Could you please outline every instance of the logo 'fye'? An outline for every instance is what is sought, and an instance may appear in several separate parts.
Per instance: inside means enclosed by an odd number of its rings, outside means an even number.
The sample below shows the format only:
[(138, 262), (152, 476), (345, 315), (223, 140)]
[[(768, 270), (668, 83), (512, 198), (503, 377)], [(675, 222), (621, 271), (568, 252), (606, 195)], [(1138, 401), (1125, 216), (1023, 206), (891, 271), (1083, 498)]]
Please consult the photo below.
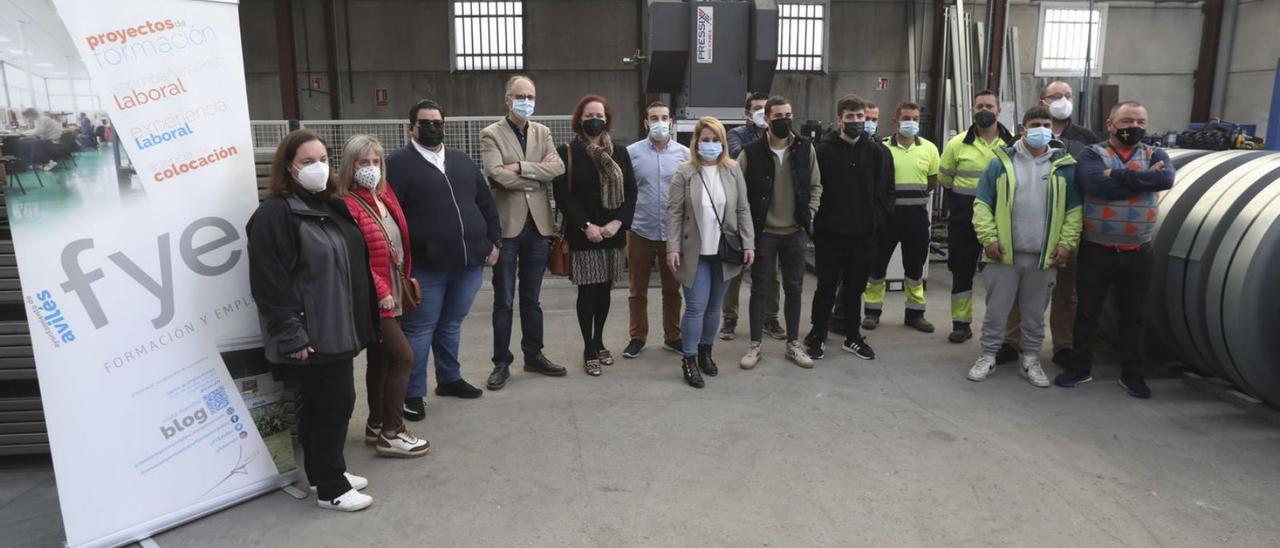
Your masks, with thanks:
[(166, 440), (167, 440), (190, 428), (204, 423), (208, 420), (208, 416), (204, 408), (200, 408), (193, 413), (185, 416), (173, 419), (170, 424), (161, 424), (160, 431)]
[[(229, 221), (216, 217), (205, 217), (196, 220), (183, 231), (177, 246), (183, 263), (192, 271), (202, 276), (213, 277), (229, 272), (241, 258), (242, 250), (232, 250), (220, 264), (207, 264), (201, 257), (238, 241), (240, 235)], [(173, 283), (173, 264), (171, 257), (170, 234), (166, 232), (156, 237), (159, 271), (157, 276), (153, 276), (122, 252), (111, 253), (107, 258), (159, 302), (159, 314), (151, 320), (154, 328), (162, 328), (173, 319), (175, 308), (175, 289)], [(79, 261), (80, 254), (95, 247), (92, 237), (71, 241), (61, 252), (61, 262), (67, 279), (59, 285), (63, 291), (77, 294), (95, 329), (104, 327), (109, 321), (92, 287), (93, 283), (106, 277), (106, 273), (100, 268), (85, 270)], [(205, 229), (216, 235), (212, 240), (196, 245), (195, 234)]]

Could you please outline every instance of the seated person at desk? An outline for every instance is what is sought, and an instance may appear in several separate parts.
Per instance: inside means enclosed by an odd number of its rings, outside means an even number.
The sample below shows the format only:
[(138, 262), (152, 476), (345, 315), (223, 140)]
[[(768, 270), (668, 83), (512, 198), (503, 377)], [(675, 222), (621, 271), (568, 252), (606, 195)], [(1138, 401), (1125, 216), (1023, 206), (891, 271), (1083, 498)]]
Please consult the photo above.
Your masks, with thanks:
[(33, 108), (28, 108), (22, 111), (23, 118), (33, 128), (24, 132), (24, 151), (23, 156), (33, 165), (42, 165), (46, 171), (51, 170), (57, 166), (56, 162), (49, 158), (51, 146), (60, 139), (62, 132), (61, 125), (46, 114), (42, 114)]

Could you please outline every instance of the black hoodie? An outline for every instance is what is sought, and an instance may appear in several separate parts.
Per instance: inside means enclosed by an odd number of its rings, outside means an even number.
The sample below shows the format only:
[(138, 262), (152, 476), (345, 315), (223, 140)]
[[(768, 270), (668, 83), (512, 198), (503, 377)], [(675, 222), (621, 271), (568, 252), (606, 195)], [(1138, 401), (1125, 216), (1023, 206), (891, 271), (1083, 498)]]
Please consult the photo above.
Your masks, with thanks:
[(875, 139), (864, 135), (853, 145), (841, 138), (839, 132), (833, 130), (824, 135), (820, 143), (815, 147), (823, 190), (815, 222), (815, 238), (838, 237), (868, 240), (873, 239), (892, 216), (895, 199), (894, 165), (891, 152)]

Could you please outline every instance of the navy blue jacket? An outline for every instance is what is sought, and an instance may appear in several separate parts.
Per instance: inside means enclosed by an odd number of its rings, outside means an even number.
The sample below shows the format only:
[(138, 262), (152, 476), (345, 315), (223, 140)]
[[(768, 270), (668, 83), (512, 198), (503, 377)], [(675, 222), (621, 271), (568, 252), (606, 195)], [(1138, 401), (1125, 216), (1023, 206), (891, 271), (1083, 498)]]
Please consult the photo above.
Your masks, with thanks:
[(485, 177), (472, 159), (462, 151), (444, 147), (446, 173), (442, 173), (410, 144), (387, 157), (387, 180), (402, 206), (410, 237), (412, 263), (415, 269), (441, 270), (470, 266), (481, 266), (501, 237), (499, 216)]

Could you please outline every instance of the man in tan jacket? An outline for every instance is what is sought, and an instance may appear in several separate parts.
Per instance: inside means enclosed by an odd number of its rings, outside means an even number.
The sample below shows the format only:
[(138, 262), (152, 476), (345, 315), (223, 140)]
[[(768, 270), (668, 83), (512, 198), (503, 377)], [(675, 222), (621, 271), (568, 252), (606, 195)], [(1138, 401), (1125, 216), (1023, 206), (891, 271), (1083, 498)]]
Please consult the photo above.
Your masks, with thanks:
[(564, 173), (565, 167), (555, 150), (549, 128), (531, 120), (537, 95), (533, 81), (525, 76), (513, 76), (505, 86), (506, 117), (484, 128), (480, 133), (482, 164), (497, 206), (502, 227), (499, 258), (494, 267), (493, 282), (495, 299), (492, 318), (494, 335), (493, 370), (487, 381), (488, 390), (499, 390), (505, 386), (514, 357), (509, 348), (512, 328), (514, 298), (518, 279), (520, 313), (522, 332), (521, 346), (525, 370), (551, 376), (564, 376), (567, 370), (547, 359), (543, 353), (543, 315), (539, 299), (550, 248), (549, 239), (554, 230), (554, 216), (549, 197), (549, 189), (552, 179)]

